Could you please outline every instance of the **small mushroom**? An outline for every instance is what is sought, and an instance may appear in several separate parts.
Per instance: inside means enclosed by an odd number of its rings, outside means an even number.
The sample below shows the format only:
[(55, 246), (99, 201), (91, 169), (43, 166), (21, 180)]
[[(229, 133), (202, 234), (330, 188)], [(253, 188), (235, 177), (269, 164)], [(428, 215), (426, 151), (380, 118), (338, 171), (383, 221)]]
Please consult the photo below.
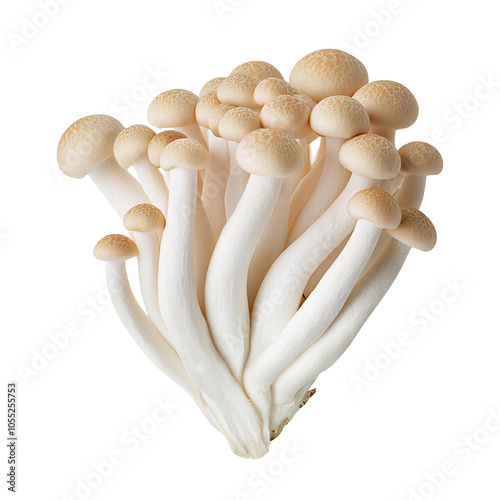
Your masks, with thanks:
[(264, 61), (250, 61), (240, 65), (233, 70), (231, 74), (238, 73), (249, 75), (258, 79), (259, 82), (265, 79), (273, 77), (274, 78), (284, 79), (282, 75), (277, 68), (270, 64)]
[(215, 91), (216, 92), (221, 83), (225, 80), (225, 77), (216, 77), (205, 83), (200, 91), (199, 96), (201, 100), (205, 95), (206, 95)]
[(289, 83), (282, 79), (274, 77), (263, 79), (256, 87), (254, 93), (254, 99), (258, 106), (263, 106), (277, 97), (281, 95), (288, 95), (293, 96), (294, 92)]
[(223, 81), (217, 88), (217, 97), (222, 104), (230, 104), (238, 106), (248, 107), (252, 109), (258, 109), (259, 107), (254, 98), (254, 92), (259, 83), (258, 79), (247, 74), (239, 73), (233, 73)]

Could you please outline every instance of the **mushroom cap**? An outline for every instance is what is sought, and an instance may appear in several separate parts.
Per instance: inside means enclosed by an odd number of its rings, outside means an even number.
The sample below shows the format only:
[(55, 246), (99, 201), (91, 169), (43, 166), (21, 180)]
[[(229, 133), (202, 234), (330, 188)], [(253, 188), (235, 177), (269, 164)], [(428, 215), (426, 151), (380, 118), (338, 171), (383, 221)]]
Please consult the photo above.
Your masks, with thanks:
[(289, 95), (280, 95), (263, 106), (260, 115), (262, 125), (267, 128), (294, 132), (303, 128), (308, 124), (311, 111), (310, 106), (302, 99)]
[(196, 119), (199, 125), (209, 129), (209, 119), (211, 114), (215, 108), (221, 104), (217, 96), (216, 90), (211, 92), (207, 93), (201, 98), (196, 107), (196, 111), (195, 113)]
[(174, 130), (167, 130), (159, 133), (154, 136), (151, 140), (148, 147), (148, 156), (151, 163), (155, 166), (160, 168), (160, 162), (161, 154), (163, 150), (167, 145), (176, 140), (181, 139), (185, 139), (188, 137), (186, 135), (178, 131)]
[(402, 172), (409, 174), (426, 176), (429, 175), (436, 175), (440, 174), (443, 168), (443, 158), (437, 149), (433, 146), (425, 142), (415, 141), (402, 146), (399, 151), (402, 163), (401, 168)]
[(252, 76), (256, 78), (260, 81), (270, 77), (284, 79), (282, 75), (279, 70), (269, 63), (262, 61), (252, 61), (241, 64), (233, 70), (231, 74), (237, 73), (241, 73)]
[(182, 167), (194, 170), (201, 170), (211, 167), (211, 159), (208, 150), (200, 143), (192, 139), (179, 139), (168, 144), (162, 151), (160, 162), (161, 168), (168, 171), (176, 167)]
[(236, 107), (226, 112), (221, 119), (218, 126), (218, 131), (221, 137), (229, 141), (239, 142), (247, 135), (255, 130), (260, 129), (261, 125), (259, 115), (255, 112), (248, 108), (242, 107)]
[(296, 140), (283, 131), (272, 129), (258, 129), (245, 137), (239, 144), (236, 151), (236, 158), (242, 169), (251, 174), (262, 176), (280, 178), (286, 178), (295, 177), (301, 170), (304, 162), (302, 151)]
[(216, 92), (219, 86), (225, 79), (225, 77), (217, 77), (212, 79), (206, 83), (205, 84), (200, 91), (199, 95), (200, 99), (202, 98), (207, 94), (215, 91)]
[(380, 228), (385, 229), (394, 229), (398, 227), (401, 221), (401, 210), (395, 198), (388, 193), (380, 189), (371, 188), (360, 191), (351, 198), (348, 204), (348, 211), (351, 216), (356, 219), (366, 219)]
[(99, 260), (106, 261), (125, 261), (138, 255), (138, 250), (136, 244), (129, 238), (120, 234), (112, 234), (104, 237), (97, 243), (94, 249), (94, 257)]
[(208, 123), (208, 127), (211, 131), (216, 137), (220, 137), (219, 129), (219, 125), (222, 118), (227, 112), (235, 108), (237, 106), (230, 104), (220, 104), (211, 110)]
[(401, 167), (401, 159), (398, 152), (390, 141), (380, 136), (372, 134), (363, 134), (350, 139), (343, 144), (339, 152), (339, 160), (344, 167), (353, 173), (364, 177), (382, 180), (387, 179), (391, 179), (398, 175)]
[(372, 125), (391, 129), (395, 130), (408, 128), (416, 121), (419, 111), (418, 103), (412, 93), (404, 85), (391, 81), (382, 80), (368, 83), (358, 90), (353, 97), (360, 102), (361, 102), (368, 112)]
[(143, 233), (163, 230), (165, 226), (165, 217), (159, 208), (151, 204), (139, 204), (130, 209), (125, 215), (123, 221), (125, 228), (131, 231), (141, 232)]
[(217, 90), (217, 96), (221, 103), (253, 108), (256, 107), (256, 103), (254, 99), (254, 93), (256, 88), (259, 83), (258, 79), (250, 75), (241, 73), (232, 73), (229, 77), (224, 80), (219, 86)]
[(386, 230), (389, 235), (406, 245), (424, 251), (429, 251), (433, 249), (437, 241), (437, 235), (435, 227), (429, 218), (418, 209), (411, 207), (402, 207), (401, 212), (402, 216), (400, 225), (396, 229), (390, 230)]
[(323, 136), (348, 139), (360, 134), (368, 133), (370, 126), (370, 121), (369, 116), (363, 105), (351, 97), (345, 96), (331, 96), (320, 101), (314, 108), (312, 112), (310, 121), (312, 129), (318, 134)]
[(57, 153), (57, 159), (59, 167), (64, 174), (74, 178), (82, 178), (113, 155), (113, 145), (116, 138), (124, 127), (119, 121), (112, 117), (105, 115), (92, 115), (80, 119), (73, 123), (64, 133), (59, 142)]
[(368, 82), (368, 74), (364, 65), (355, 57), (345, 52), (334, 49), (323, 49), (311, 53), (300, 59), (291, 72), (290, 81), (291, 86), (295, 88), (301, 93), (308, 95), (318, 102), (327, 97), (334, 95), (341, 95), (352, 96), (357, 90)]
[(114, 143), (114, 154), (117, 161), (123, 168), (127, 169), (137, 161), (148, 149), (150, 141), (156, 136), (155, 131), (144, 125), (134, 125), (121, 131)]
[(254, 94), (254, 101), (261, 107), (280, 95), (294, 95), (292, 88), (285, 80), (279, 78), (271, 77), (263, 80), (256, 87)]
[(198, 96), (188, 90), (178, 89), (174, 89), (163, 93), (157, 96), (151, 103), (148, 110), (148, 120), (154, 126), (160, 128), (179, 127), (183, 127), (191, 125), (196, 122), (195, 113), (196, 106), (199, 100)]

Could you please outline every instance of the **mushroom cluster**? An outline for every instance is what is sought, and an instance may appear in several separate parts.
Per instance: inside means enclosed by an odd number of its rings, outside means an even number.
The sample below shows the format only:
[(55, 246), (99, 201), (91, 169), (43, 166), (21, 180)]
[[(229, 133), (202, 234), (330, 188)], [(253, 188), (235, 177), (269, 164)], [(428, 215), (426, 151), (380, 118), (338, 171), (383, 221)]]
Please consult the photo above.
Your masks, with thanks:
[[(242, 457), (259, 458), (267, 453), (269, 444), (315, 392), (312, 387), (318, 376), (341, 356), (395, 280), (411, 248), (428, 251), (436, 244), (436, 232), (430, 220), (420, 211), (427, 176), (441, 173), (443, 162), (439, 152), (429, 144), (416, 141), (395, 149), (395, 131), (411, 126), (418, 117), (418, 104), (408, 88), (393, 81), (369, 81), (366, 69), (358, 59), (342, 51), (329, 49), (309, 53), (294, 66), (288, 83), (273, 65), (261, 61), (245, 62), (226, 77), (212, 79), (202, 87), (199, 97), (188, 90), (170, 90), (157, 96), (149, 106), (148, 121), (158, 132), (145, 125), (124, 126), (111, 116), (95, 115), (79, 119), (66, 130), (58, 146), (58, 164), (64, 173), (77, 179), (88, 175), (114, 207), (129, 235), (111, 234), (98, 241), (93, 254), (105, 263), (107, 283), (114, 307), (126, 329), (153, 363), (188, 392), (213, 426), (225, 435), (233, 452)], [(137, 257), (141, 298), (138, 302), (129, 283), (125, 261)]]

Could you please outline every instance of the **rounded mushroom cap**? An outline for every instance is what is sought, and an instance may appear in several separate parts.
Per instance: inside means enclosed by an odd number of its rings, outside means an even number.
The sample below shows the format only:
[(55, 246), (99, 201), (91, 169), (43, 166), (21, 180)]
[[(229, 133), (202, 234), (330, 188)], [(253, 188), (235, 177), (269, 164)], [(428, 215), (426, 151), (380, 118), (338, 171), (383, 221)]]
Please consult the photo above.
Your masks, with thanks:
[(443, 168), (443, 158), (437, 149), (433, 146), (425, 142), (415, 141), (402, 146), (399, 151), (402, 163), (401, 168), (402, 172), (415, 175), (423, 175), (423, 176), (440, 174)]
[(206, 94), (201, 98), (196, 107), (196, 111), (195, 113), (196, 119), (199, 125), (209, 129), (209, 122), (210, 116), (214, 109), (221, 104), (217, 96), (217, 92), (213, 91)]
[(289, 95), (282, 95), (277, 97), (263, 107), (260, 114), (261, 124), (267, 128), (291, 132), (295, 132), (303, 128), (308, 124), (311, 111), (310, 106), (302, 99)]
[(332, 49), (323, 49), (308, 54), (299, 61), (292, 70), (289, 83), (301, 93), (308, 95), (318, 102), (327, 97), (334, 95), (341, 95), (352, 96), (357, 90), (368, 82), (368, 74), (366, 68), (357, 58), (343, 51)]
[(219, 128), (220, 121), (227, 112), (235, 108), (237, 106), (230, 104), (220, 104), (211, 110), (209, 116), (208, 127), (211, 131), (216, 137), (220, 137)]
[(105, 115), (92, 115), (80, 119), (73, 123), (64, 133), (59, 142), (57, 153), (57, 159), (59, 167), (64, 174), (74, 178), (82, 178), (113, 155), (113, 147), (115, 139), (124, 127), (119, 121), (112, 117)]
[(352, 98), (347, 96), (331, 96), (320, 101), (314, 108), (312, 112), (310, 121), (312, 129), (318, 134), (323, 136), (348, 139), (360, 134), (368, 133), (370, 126), (370, 121), (368, 113), (365, 109), (359, 102)]
[(221, 83), (225, 80), (225, 77), (218, 77), (213, 79), (212, 79), (205, 84), (200, 91), (199, 95), (200, 99), (204, 97), (207, 94), (215, 91), (216, 92)]
[(155, 131), (144, 125), (134, 125), (121, 131), (114, 143), (114, 154), (117, 161), (123, 168), (127, 169), (137, 161), (148, 149), (150, 141), (156, 136)]
[(195, 113), (196, 106), (199, 100), (198, 96), (188, 90), (178, 89), (174, 89), (163, 93), (156, 97), (149, 106), (148, 113), (148, 120), (154, 126), (160, 128), (179, 127), (183, 127), (191, 125), (196, 122)]
[(160, 161), (161, 168), (167, 171), (176, 167), (182, 167), (194, 170), (201, 170), (211, 167), (211, 159), (208, 150), (200, 143), (192, 139), (180, 139), (172, 142), (163, 149)]
[(155, 135), (151, 140), (148, 147), (148, 156), (151, 163), (156, 167), (160, 167), (160, 162), (161, 154), (163, 150), (167, 145), (176, 140), (181, 139), (185, 139), (188, 137), (186, 135), (180, 132), (173, 130), (166, 130)]
[(237, 73), (241, 73), (252, 76), (256, 78), (261, 81), (267, 78), (273, 77), (275, 78), (284, 79), (281, 73), (274, 66), (269, 63), (262, 61), (252, 61), (241, 64), (233, 70), (231, 74)]
[(418, 209), (411, 207), (402, 207), (401, 212), (402, 216), (400, 225), (396, 229), (390, 230), (386, 230), (389, 235), (406, 245), (424, 251), (429, 251), (433, 249), (437, 241), (437, 235), (435, 227), (429, 218)]
[(261, 125), (259, 115), (255, 112), (248, 108), (242, 107), (236, 107), (226, 112), (221, 119), (218, 126), (218, 131), (221, 137), (229, 141), (240, 142), (245, 136), (254, 131), (261, 128)]
[(363, 134), (350, 139), (343, 144), (339, 152), (339, 160), (344, 167), (353, 173), (364, 177), (382, 180), (387, 179), (391, 179), (398, 175), (401, 167), (401, 159), (398, 152), (390, 141), (380, 136), (372, 134)]
[(410, 127), (416, 121), (419, 111), (418, 103), (412, 93), (404, 85), (391, 81), (375, 81), (367, 84), (357, 91), (353, 97), (360, 102), (361, 102), (368, 112), (372, 125), (396, 130)]
[(106, 261), (125, 261), (138, 255), (138, 250), (136, 244), (128, 237), (118, 234), (112, 234), (104, 237), (97, 243), (94, 249), (94, 257), (99, 260)]
[(219, 86), (217, 90), (217, 96), (221, 103), (253, 108), (256, 107), (256, 103), (254, 99), (254, 93), (259, 81), (258, 79), (250, 75), (241, 73), (232, 73), (229, 77), (224, 80)]
[(351, 198), (348, 204), (348, 211), (351, 216), (356, 219), (366, 219), (380, 228), (385, 229), (394, 229), (398, 227), (401, 221), (401, 210), (395, 198), (386, 192), (380, 189), (371, 188), (360, 191)]
[(139, 204), (130, 209), (125, 215), (123, 221), (125, 228), (131, 231), (141, 232), (143, 233), (163, 230), (165, 226), (165, 217), (159, 208), (151, 204)]
[(236, 158), (242, 169), (251, 174), (262, 176), (280, 178), (287, 178), (294, 177), (301, 171), (304, 161), (302, 152), (296, 140), (295, 140), (286, 133), (279, 130), (271, 129), (259, 129), (249, 134), (240, 142), (236, 151)]
[(254, 95), (255, 102), (259, 105), (262, 106), (273, 100), (275, 98), (281, 95), (294, 95), (292, 88), (285, 80), (279, 78), (271, 77), (263, 80), (258, 84), (255, 90)]

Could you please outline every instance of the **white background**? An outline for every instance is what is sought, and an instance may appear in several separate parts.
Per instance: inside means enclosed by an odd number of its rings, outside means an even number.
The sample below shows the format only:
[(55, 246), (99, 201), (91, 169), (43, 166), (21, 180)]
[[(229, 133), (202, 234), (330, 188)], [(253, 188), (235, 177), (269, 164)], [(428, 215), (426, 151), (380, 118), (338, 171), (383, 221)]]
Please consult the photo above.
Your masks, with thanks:
[[(349, 2), (325, 1), (222, 0), (217, 10), (212, 0), (184, 1), (60, 0), (45, 25), (26, 33), (29, 20), (44, 24), (39, 0), (2, 3), (1, 105), (2, 152), (0, 191), (0, 279), (2, 380), (19, 381), (18, 499), (77, 499), (77, 483), (95, 477), (93, 466), (121, 453), (122, 461), (87, 498), (220, 500), (326, 498), (382, 500), (500, 498), (500, 424), (483, 431), (489, 415), (500, 412), (498, 207), (500, 86), (498, 12), (491, 1), (386, 0)], [(94, 113), (112, 113), (126, 125), (145, 121), (148, 102), (164, 89), (185, 87), (197, 92), (208, 78), (227, 75), (239, 62), (266, 59), (288, 76), (295, 62), (310, 51), (326, 47), (346, 49), (364, 61), (372, 80), (391, 79), (407, 85), (419, 100), (421, 113), (415, 126), (397, 135), (398, 146), (411, 140), (434, 140), (446, 160), (443, 175), (430, 180), (423, 208), (439, 229), (439, 245), (429, 255), (413, 251), (396, 283), (342, 359), (316, 382), (317, 395), (302, 409), (262, 461), (250, 461), (235, 457), (185, 394), (155, 369), (129, 338), (106, 300), (103, 265), (91, 257), (94, 244), (104, 234), (122, 231), (120, 222), (89, 180), (78, 181), (61, 177), (55, 165), (56, 146), (63, 130), (77, 118)], [(383, 345), (396, 341), (403, 331), (413, 339), (385, 368), (369, 374), (365, 367), (383, 360)], [(54, 353), (52, 335), (72, 327), (78, 330), (66, 347)], [(158, 397), (176, 407), (163, 423), (153, 423)], [(129, 436), (133, 427), (143, 425), (150, 434), (137, 448)], [(354, 384), (367, 374), (371, 377), (359, 391)], [(34, 363), (36, 372), (27, 375), (20, 372)], [(434, 474), (445, 464), (448, 475)], [(153, 71), (158, 80), (144, 79)], [(431, 474), (440, 487), (429, 484)], [(2, 471), (7, 458), (1, 453)]]

